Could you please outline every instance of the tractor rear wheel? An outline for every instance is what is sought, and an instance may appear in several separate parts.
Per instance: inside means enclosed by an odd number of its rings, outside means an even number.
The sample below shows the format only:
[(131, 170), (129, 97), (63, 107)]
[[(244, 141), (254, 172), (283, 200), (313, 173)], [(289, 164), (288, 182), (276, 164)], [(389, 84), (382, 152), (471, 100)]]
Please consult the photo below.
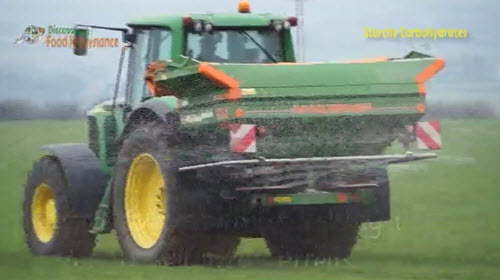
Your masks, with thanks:
[(307, 224), (281, 224), (273, 228), (265, 230), (263, 234), (270, 252), (273, 257), (298, 259), (315, 258), (325, 259), (329, 258), (338, 259), (344, 259), (349, 257), (357, 239), (359, 224), (342, 224), (322, 222)]
[(46, 156), (34, 163), (27, 180), (23, 208), (23, 215), (25, 238), (27, 245), (35, 255), (42, 255), (84, 257), (90, 256), (95, 245), (95, 235), (90, 233), (90, 226), (87, 220), (72, 215), (70, 208), (68, 196), (68, 188), (62, 168), (56, 158), (52, 156)]
[(237, 245), (237, 240), (233, 238), (220, 238), (215, 235), (204, 232), (202, 226), (203, 218), (197, 209), (203, 209), (203, 204), (207, 202), (204, 196), (193, 196), (189, 189), (189, 181), (178, 172), (177, 147), (173, 143), (177, 137), (176, 132), (162, 122), (153, 122), (138, 125), (136, 129), (129, 133), (123, 144), (118, 156), (114, 174), (113, 191), (113, 216), (114, 226), (120, 245), (125, 256), (128, 260), (136, 262), (152, 262), (171, 265), (185, 265), (203, 263), (205, 254), (229, 255), (233, 254)]
[[(134, 262), (167, 262), (176, 252), (168, 253), (173, 249), (171, 244), (178, 232), (175, 215), (177, 198), (179, 192), (175, 162), (175, 156), (169, 151), (166, 141), (165, 129), (161, 123), (146, 123), (140, 125), (128, 135), (121, 148), (116, 162), (113, 183), (113, 216), (114, 226), (122, 251), (127, 259)], [(180, 244), (183, 240), (176, 240)]]

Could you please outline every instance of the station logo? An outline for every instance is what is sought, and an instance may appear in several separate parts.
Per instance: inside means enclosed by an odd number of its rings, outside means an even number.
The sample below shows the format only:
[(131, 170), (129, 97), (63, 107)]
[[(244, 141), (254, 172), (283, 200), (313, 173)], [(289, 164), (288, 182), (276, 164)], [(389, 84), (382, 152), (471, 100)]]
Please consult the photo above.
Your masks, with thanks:
[(30, 25), (25, 29), (23, 33), (18, 36), (15, 40), (14, 43), (18, 43), (22, 44), (24, 43), (33, 44), (37, 43), (41, 41), (45, 32), (45, 28), (34, 26), (36, 25)]
[[(29, 25), (14, 41), (14, 44), (28, 44), (30, 45), (41, 44), (47, 47), (60, 48), (73, 48), (78, 43), (74, 33), (74, 28), (70, 27), (60, 27), (55, 25), (51, 25), (46, 28), (33, 25)], [(111, 48), (118, 47), (119, 43), (119, 39), (110, 37), (93, 37), (91, 30), (89, 38), (85, 40), (88, 48)]]

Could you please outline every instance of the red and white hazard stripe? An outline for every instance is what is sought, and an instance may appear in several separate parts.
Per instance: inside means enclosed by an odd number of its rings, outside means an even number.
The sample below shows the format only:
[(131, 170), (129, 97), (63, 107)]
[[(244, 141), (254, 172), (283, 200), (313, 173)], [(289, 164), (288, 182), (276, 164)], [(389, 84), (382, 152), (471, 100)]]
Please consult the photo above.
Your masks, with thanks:
[(416, 123), (414, 128), (415, 132), (415, 136), (417, 143), (417, 147), (420, 149), (441, 149), (442, 142), (441, 141), (441, 134), (440, 123), (436, 120), (432, 120), (434, 121), (418, 122)]
[(256, 130), (255, 125), (241, 124), (232, 124), (229, 126), (230, 132), (230, 148), (231, 152), (244, 153), (256, 153)]

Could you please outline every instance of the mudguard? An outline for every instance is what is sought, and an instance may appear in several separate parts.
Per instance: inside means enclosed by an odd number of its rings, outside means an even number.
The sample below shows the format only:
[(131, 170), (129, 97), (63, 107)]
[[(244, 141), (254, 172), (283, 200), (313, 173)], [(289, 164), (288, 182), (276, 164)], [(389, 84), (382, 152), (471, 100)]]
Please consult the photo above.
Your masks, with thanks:
[(76, 216), (93, 221), (95, 213), (104, 193), (108, 179), (108, 177), (101, 168), (100, 163), (97, 157), (89, 148), (87, 144), (55, 144), (51, 145), (42, 146), (41, 149), (49, 152), (58, 159), (63, 169), (67, 183), (71, 210)]
[(163, 97), (158, 97), (150, 99), (144, 102), (137, 108), (133, 111), (128, 119), (122, 134), (119, 141), (119, 146), (123, 142), (124, 138), (131, 130), (134, 126), (146, 120), (159, 119), (165, 122), (171, 122), (170, 118), (174, 114), (170, 114), (176, 112), (179, 107), (180, 100), (174, 96), (165, 96)]
[(163, 97), (159, 97), (150, 99), (144, 102), (137, 108), (133, 111), (127, 123), (127, 127), (132, 124), (138, 120), (149, 119), (152, 117), (158, 118), (163, 121), (167, 121), (169, 113), (176, 112), (180, 101), (177, 97), (173, 96), (167, 96)]
[(141, 104), (141, 105), (138, 109), (138, 110), (143, 109), (148, 109), (155, 113), (160, 118), (164, 119), (167, 114), (173, 112), (175, 112), (179, 106), (179, 100), (177, 97), (173, 96), (165, 96), (163, 97), (159, 97), (150, 99)]

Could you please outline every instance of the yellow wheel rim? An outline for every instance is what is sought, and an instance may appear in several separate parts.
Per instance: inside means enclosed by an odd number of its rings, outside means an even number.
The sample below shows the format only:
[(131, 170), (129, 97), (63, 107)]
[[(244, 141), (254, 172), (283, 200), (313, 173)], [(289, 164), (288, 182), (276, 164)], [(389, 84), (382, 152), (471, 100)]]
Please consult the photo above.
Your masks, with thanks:
[(159, 239), (165, 223), (166, 205), (167, 198), (164, 189), (164, 181), (161, 170), (156, 160), (150, 154), (142, 153), (137, 156), (132, 162), (128, 172), (125, 189), (124, 206), (127, 223), (130, 233), (137, 245), (145, 249), (153, 247)]
[(31, 215), (33, 228), (35, 233), (37, 237), (40, 241), (45, 243), (50, 241), (53, 237), (55, 231), (55, 227), (57, 219), (57, 216), (55, 204), (55, 200), (51, 188), (46, 184), (42, 183), (35, 188), (34, 193), (32, 198), (31, 209)]

